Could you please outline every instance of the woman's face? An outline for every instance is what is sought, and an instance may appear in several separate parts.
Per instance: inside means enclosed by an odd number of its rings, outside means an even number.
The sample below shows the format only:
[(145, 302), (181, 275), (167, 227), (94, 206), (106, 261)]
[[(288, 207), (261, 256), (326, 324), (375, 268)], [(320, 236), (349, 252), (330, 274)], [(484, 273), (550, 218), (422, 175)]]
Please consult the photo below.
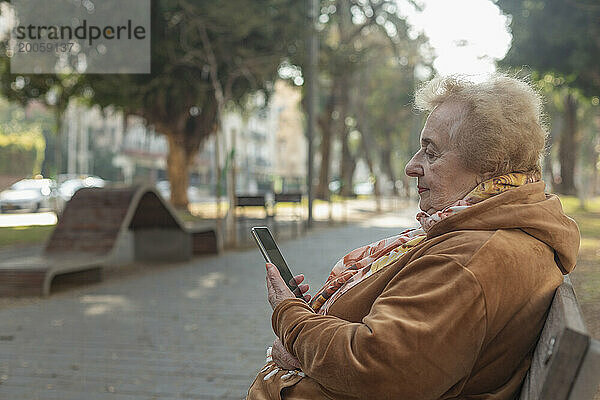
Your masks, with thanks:
[(405, 172), (408, 176), (417, 178), (418, 182), (417, 186), (420, 198), (419, 208), (429, 214), (439, 211), (461, 199), (473, 189), (480, 182), (478, 174), (465, 168), (457, 152), (451, 144), (449, 133), (452, 126), (460, 121), (460, 105), (455, 103), (443, 103), (434, 109), (427, 119), (420, 138), (421, 147), (405, 167)]

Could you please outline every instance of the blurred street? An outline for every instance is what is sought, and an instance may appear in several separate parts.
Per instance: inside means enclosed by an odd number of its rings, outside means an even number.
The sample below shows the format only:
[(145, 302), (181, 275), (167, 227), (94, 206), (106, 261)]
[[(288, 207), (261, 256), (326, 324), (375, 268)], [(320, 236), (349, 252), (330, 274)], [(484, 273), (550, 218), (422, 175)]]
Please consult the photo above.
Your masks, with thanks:
[[(242, 399), (257, 372), (263, 366), (265, 349), (274, 339), (264, 284), (264, 263), (257, 249), (249, 249), (225, 252), (221, 255), (196, 258), (188, 263), (165, 265), (139, 265), (134, 273), (115, 272), (101, 284), (60, 291), (46, 299), (22, 299), (2, 304), (0, 312), (0, 398), (14, 400), (49, 399), (72, 400), (91, 399)], [(280, 240), (280, 247), (294, 273), (305, 273), (312, 292), (320, 286), (337, 259), (353, 248), (397, 233), (404, 222), (414, 226), (415, 205), (395, 212), (361, 219), (351, 224), (328, 228), (318, 228), (295, 240)]]

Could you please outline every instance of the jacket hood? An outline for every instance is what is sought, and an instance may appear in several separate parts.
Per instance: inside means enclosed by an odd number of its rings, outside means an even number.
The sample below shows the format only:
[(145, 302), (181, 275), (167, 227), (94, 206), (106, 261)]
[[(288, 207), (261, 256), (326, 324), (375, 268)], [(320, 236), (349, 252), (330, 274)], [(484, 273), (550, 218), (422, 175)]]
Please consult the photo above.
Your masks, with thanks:
[(554, 249), (556, 262), (563, 274), (569, 273), (574, 269), (579, 248), (580, 238), (579, 230), (576, 222), (564, 213), (560, 200), (556, 195), (544, 193), (545, 183), (540, 181), (512, 189), (476, 204), (454, 215), (448, 217), (433, 225), (426, 234), (428, 238), (437, 236), (451, 231), (462, 230), (479, 230), (520, 229)]

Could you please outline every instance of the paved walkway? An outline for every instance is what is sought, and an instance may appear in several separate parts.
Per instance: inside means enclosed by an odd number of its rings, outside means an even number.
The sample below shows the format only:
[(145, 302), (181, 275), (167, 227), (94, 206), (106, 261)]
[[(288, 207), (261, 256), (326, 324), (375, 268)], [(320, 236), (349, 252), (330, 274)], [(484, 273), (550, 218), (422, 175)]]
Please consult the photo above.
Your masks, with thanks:
[[(270, 308), (266, 300), (264, 278), (264, 261), (255, 248), (245, 250), (229, 251), (219, 256), (197, 258), (188, 263), (147, 267), (94, 286), (65, 290), (48, 298), (5, 304), (0, 308), (0, 399), (14, 400), (55, 399), (64, 400), (241, 399), (264, 360), (264, 349), (274, 338), (270, 325)], [(415, 206), (407, 210), (340, 227), (317, 229), (297, 239), (279, 243), (293, 273), (304, 272), (312, 290), (318, 289), (336, 260), (348, 251), (363, 244), (398, 233), (399, 228), (414, 224)]]

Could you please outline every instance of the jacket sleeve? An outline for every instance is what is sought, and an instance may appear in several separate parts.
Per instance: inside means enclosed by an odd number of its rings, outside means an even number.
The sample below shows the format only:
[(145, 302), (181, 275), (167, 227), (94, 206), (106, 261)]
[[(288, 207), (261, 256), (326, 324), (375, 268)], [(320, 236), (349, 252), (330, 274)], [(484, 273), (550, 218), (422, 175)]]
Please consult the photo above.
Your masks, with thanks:
[[(437, 399), (453, 387), (458, 391), (470, 373), (482, 345), (486, 329), (485, 301), (481, 287), (470, 271), (448, 257), (439, 255), (425, 255), (403, 267), (373, 304), (369, 314), (359, 323), (352, 323), (333, 316), (318, 315), (305, 303), (297, 299), (284, 300), (274, 311), (272, 321), (274, 331), (291, 353), (297, 356), (305, 373), (331, 392), (360, 398)], [(345, 296), (352, 295), (351, 290)]]

